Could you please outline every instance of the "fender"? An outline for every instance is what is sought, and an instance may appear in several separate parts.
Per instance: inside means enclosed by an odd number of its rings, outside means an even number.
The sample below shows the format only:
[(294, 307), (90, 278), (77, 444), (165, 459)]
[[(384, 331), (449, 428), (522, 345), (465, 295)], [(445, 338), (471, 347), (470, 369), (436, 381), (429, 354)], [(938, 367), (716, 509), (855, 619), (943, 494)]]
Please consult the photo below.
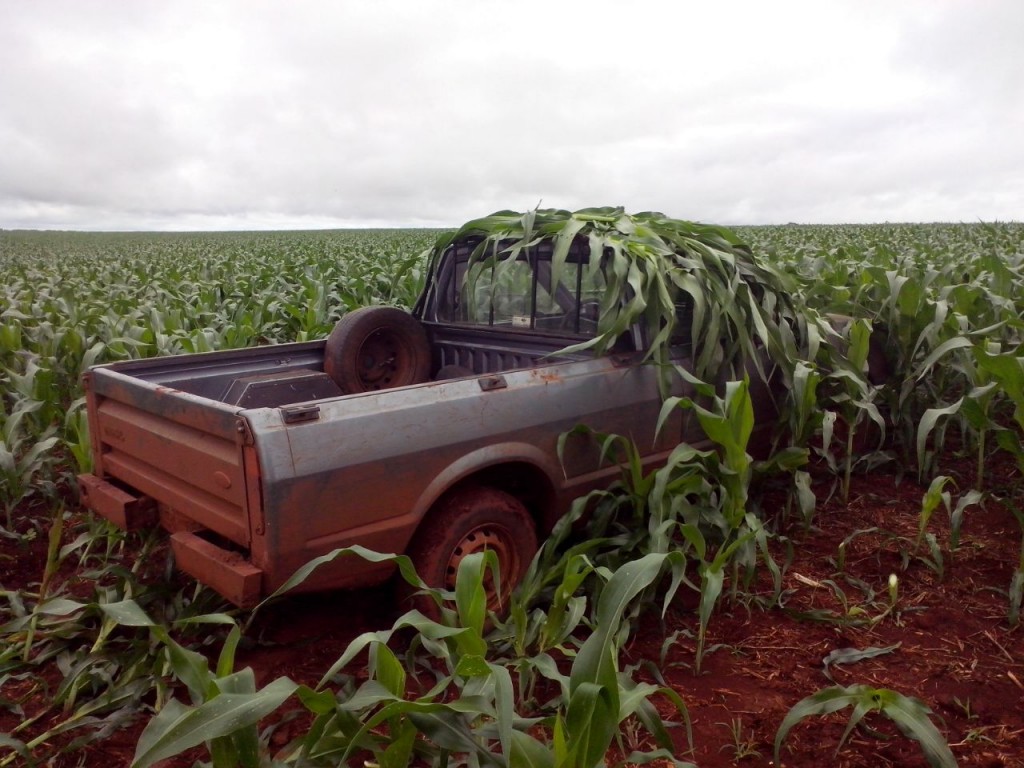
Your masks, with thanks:
[(463, 456), (442, 470), (420, 495), (413, 508), (412, 515), (419, 524), (430, 509), (445, 492), (464, 479), (486, 468), (513, 462), (529, 464), (543, 473), (556, 490), (561, 484), (562, 469), (541, 450), (535, 446), (524, 442), (507, 442), (482, 447)]

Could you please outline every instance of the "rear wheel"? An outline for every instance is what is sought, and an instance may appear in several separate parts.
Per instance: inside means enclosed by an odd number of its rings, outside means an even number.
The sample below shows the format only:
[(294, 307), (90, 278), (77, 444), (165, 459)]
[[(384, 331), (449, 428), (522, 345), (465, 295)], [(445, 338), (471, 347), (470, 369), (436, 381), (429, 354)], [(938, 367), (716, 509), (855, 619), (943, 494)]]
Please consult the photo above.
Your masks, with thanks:
[[(473, 487), (458, 491), (441, 501), (424, 522), (415, 537), (408, 554), (421, 578), (427, 585), (453, 591), (460, 562), (476, 552), (494, 551), (498, 560), (499, 584), (495, 584), (489, 568), (484, 582), (488, 609), (499, 614), (507, 610), (509, 594), (522, 578), (538, 546), (534, 521), (521, 501), (508, 493), (489, 487)], [(413, 599), (413, 605), (432, 618), (438, 618), (439, 612), (433, 600), (421, 596)]]

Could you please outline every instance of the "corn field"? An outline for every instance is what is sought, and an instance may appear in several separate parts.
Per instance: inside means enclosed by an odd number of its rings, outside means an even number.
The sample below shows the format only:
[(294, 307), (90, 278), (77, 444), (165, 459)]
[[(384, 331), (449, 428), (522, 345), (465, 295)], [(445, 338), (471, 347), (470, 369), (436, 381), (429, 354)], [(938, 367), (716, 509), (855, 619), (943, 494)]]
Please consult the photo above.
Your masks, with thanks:
[[(158, 537), (129, 536), (79, 512), (73, 491), (75, 474), (90, 470), (89, 439), (79, 378), (90, 365), (117, 360), (324, 338), (346, 311), (372, 303), (411, 307), (423, 286), (427, 252), (439, 233), (413, 230), (271, 233), (156, 234), (0, 232), (0, 500), (0, 557), (15, 565), (23, 547), (45, 540), (45, 566), (23, 586), (0, 585), (0, 709), (23, 721), (0, 736), (0, 767), (67, 758), (130, 723), (143, 723), (132, 765), (149, 766), (196, 748), (213, 766), (400, 764), (589, 767), (609, 761), (690, 763), (680, 745), (695, 742), (686, 699), (672, 686), (622, 659), (642, 615), (667, 613), (679, 595), (692, 597), (690, 669), (697, 677), (716, 648), (708, 644), (709, 629), (724, 608), (784, 609), (787, 554), (796, 534), (829, 525), (820, 515), (820, 497), (849, 500), (852, 478), (885, 467), (923, 486), (917, 535), (901, 549), (943, 578), (958, 555), (960, 526), (975, 504), (1003, 505), (1016, 522), (1019, 553), (1008, 582), (988, 585), (1002, 596), (1002, 625), (1019, 642), (1024, 573), (1024, 515), (1018, 478), (1024, 470), (1024, 224), (783, 226), (734, 229), (786, 288), (805, 328), (805, 347), (789, 362), (789, 391), (770, 458), (755, 463), (746, 451), (752, 423), (746, 381), (704, 390), (701, 404), (668, 400), (665, 407), (694, 410), (717, 451), (678, 446), (664, 466), (645, 475), (628, 440), (614, 435), (598, 436), (623, 469), (618, 485), (580, 500), (541, 548), (505, 619), (488, 620), (483, 585), (490, 558), (467, 558), (459, 572), (454, 611), (443, 607), (441, 623), (409, 613), (389, 628), (359, 636), (317, 682), (261, 681), (236, 661), (255, 615), (228, 610), (208, 591), (159, 578), (163, 547)], [(870, 711), (897, 723), (932, 766), (958, 763), (923, 702), (887, 689), (837, 684), (794, 704), (776, 732), (775, 757), (798, 722), (853, 706), (849, 730)], [(902, 604), (896, 574), (864, 602), (871, 610), (818, 613), (812, 619), (874, 627), (896, 620)], [(288, 706), (302, 711), (309, 726), (285, 744), (272, 744), (265, 725)], [(849, 316), (848, 347), (840, 355), (823, 342), (827, 315)], [(868, 379), (871, 339), (882, 339), (887, 375)], [(954, 484), (941, 462), (952, 453), (971, 462), (969, 477)], [(48, 708), (30, 716), (23, 706), (49, 674)], [(989, 468), (999, 459), (1017, 467), (1014, 482), (993, 487)], [(934, 531), (933, 515), (945, 508), (950, 529), (945, 540)], [(733, 722), (737, 764), (747, 742)], [(419, 583), (405, 558), (398, 559), (404, 579)], [(68, 572), (87, 574), (87, 585), (69, 586)], [(836, 577), (815, 583), (847, 595)], [(328, 556), (387, 557), (361, 550)], [(317, 566), (313, 562), (292, 579), (297, 585)], [(366, 674), (350, 674), (357, 659)]]

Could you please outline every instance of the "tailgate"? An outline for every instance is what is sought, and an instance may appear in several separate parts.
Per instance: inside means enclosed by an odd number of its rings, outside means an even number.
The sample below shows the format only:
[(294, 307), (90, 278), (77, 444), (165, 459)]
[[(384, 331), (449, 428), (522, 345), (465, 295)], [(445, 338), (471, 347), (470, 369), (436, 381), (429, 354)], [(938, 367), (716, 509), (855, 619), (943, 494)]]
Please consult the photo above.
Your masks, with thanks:
[(244, 547), (249, 547), (249, 525), (243, 450), (245, 429), (235, 407), (128, 376), (107, 367), (91, 371), (84, 379), (89, 405), (90, 429), (97, 477), (115, 479), (173, 511), (188, 528), (190, 522), (215, 532)]

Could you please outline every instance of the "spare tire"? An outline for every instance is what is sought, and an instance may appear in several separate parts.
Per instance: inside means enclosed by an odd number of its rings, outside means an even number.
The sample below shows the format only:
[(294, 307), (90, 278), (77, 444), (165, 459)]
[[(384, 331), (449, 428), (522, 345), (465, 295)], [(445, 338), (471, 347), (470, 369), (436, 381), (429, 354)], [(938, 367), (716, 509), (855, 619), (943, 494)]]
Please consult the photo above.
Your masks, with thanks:
[(425, 330), (419, 321), (407, 312), (396, 308), (375, 306), (357, 309), (343, 316), (326, 340), (324, 369), (344, 393), (358, 393), (408, 385), (428, 381), (431, 364), (431, 350)]

